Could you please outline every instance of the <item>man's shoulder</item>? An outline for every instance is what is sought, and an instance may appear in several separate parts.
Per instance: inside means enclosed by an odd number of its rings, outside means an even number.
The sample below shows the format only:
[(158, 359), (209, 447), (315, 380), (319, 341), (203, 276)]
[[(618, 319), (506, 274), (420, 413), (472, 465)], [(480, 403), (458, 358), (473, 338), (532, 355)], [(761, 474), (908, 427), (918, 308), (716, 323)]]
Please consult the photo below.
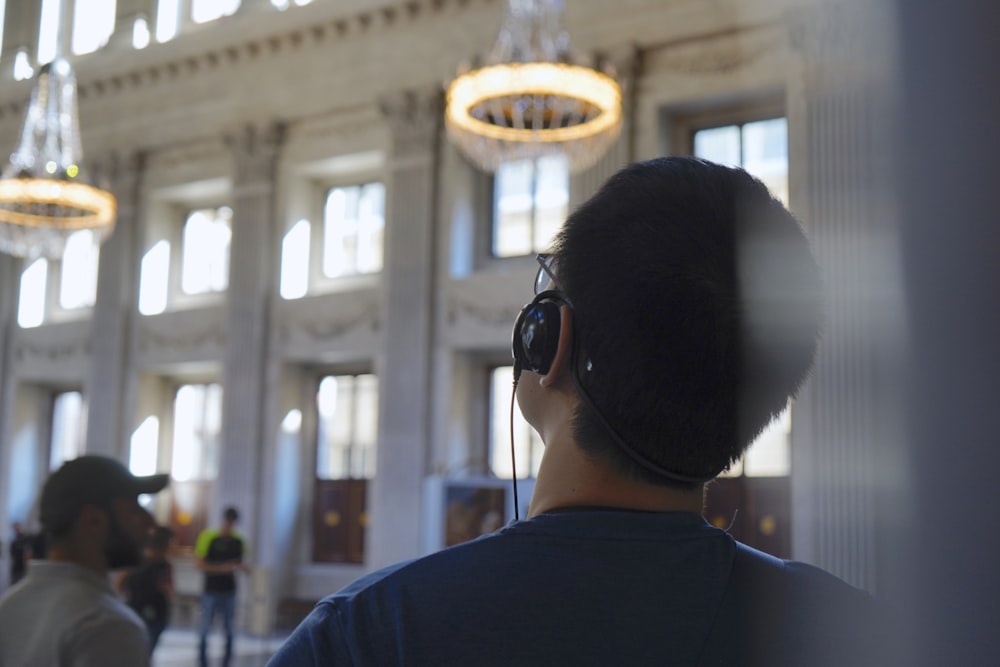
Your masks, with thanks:
[(823, 569), (802, 562), (780, 559), (738, 543), (730, 580), (707, 646), (721, 655), (732, 649), (736, 653), (722, 660), (720, 664), (739, 658), (742, 664), (761, 664), (862, 665), (871, 663), (875, 648), (879, 618), (877, 602), (869, 593), (853, 586)]

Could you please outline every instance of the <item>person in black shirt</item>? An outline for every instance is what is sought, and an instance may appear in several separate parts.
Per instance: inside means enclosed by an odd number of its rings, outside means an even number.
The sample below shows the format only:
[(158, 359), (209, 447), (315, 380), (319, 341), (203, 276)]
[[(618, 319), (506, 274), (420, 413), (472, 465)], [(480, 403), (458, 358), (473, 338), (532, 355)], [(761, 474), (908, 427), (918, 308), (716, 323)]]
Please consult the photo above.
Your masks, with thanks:
[(246, 572), (249, 568), (243, 563), (245, 552), (244, 539), (234, 529), (240, 515), (235, 507), (227, 507), (224, 512), (222, 525), (217, 529), (207, 529), (200, 534), (195, 545), (195, 553), (198, 558), (198, 567), (204, 574), (204, 590), (202, 598), (199, 651), (199, 666), (207, 667), (207, 638), (216, 614), (222, 616), (225, 635), (225, 649), (223, 665), (227, 667), (231, 662), (236, 592), (236, 571)]
[(157, 527), (151, 533), (145, 551), (144, 563), (139, 567), (126, 573), (120, 582), (119, 587), (127, 604), (139, 615), (146, 624), (149, 635), (151, 653), (155, 648), (159, 638), (169, 621), (171, 600), (173, 593), (173, 569), (166, 556), (174, 531), (165, 527)]

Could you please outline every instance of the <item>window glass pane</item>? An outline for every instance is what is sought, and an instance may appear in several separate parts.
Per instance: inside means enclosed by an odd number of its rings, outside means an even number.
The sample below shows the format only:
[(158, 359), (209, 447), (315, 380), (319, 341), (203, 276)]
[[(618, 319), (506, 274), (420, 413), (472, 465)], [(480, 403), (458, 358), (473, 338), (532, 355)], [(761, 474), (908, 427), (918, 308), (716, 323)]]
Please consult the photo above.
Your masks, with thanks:
[(232, 209), (224, 206), (216, 209), (204, 209), (191, 212), (184, 225), (182, 244), (182, 265), (181, 288), (185, 293), (192, 294), (223, 291), (227, 288), (229, 264), (229, 247), (231, 236), (231, 226)]
[(221, 423), (221, 406), (222, 390), (219, 384), (182, 385), (175, 395), (172, 452), (172, 477), (179, 481), (217, 478), (219, 436)]
[(52, 429), (50, 448), (50, 469), (54, 470), (60, 466), (66, 461), (77, 457), (82, 453), (86, 427), (86, 414), (82, 394), (77, 391), (66, 391), (56, 395), (53, 406)]
[(60, 287), (60, 307), (67, 309), (73, 309), (93, 306), (96, 295), (99, 254), (99, 246), (90, 230), (81, 230), (70, 235), (67, 240), (62, 260)]
[(48, 267), (47, 259), (39, 258), (26, 267), (21, 275), (18, 306), (18, 324), (23, 328), (37, 327), (43, 323), (45, 312), (45, 301)]
[(62, 19), (60, 15), (60, 0), (42, 0), (39, 32), (38, 37), (37, 63), (41, 65), (52, 61), (56, 54), (59, 24)]
[(375, 448), (377, 440), (378, 379), (372, 374), (328, 376), (322, 379), (317, 396), (318, 420), (317, 464), (316, 474), (318, 479), (367, 479), (373, 477), (375, 472)]
[[(490, 471), (499, 478), (512, 478), (510, 415), (511, 405), (513, 368), (509, 366), (494, 368), (491, 374), (490, 409)], [(544, 447), (542, 440), (535, 430), (526, 422), (516, 404), (514, 410), (514, 444), (518, 478), (537, 475)]]
[(329, 191), (324, 209), (323, 238), (323, 274), (329, 278), (355, 274), (381, 271), (383, 260), (384, 215), (384, 186), (379, 182), (366, 185), (334, 188)]
[(151, 315), (163, 312), (166, 308), (168, 292), (168, 285), (170, 246), (168, 241), (160, 240), (151, 247), (142, 258), (140, 272), (139, 297), (139, 312), (144, 315)]
[(107, 43), (114, 29), (116, 6), (115, 0), (76, 0), (73, 15), (72, 46), (73, 53), (80, 54), (93, 52)]
[(742, 134), (743, 168), (763, 181), (777, 198), (787, 204), (788, 194), (787, 122), (785, 118), (776, 118), (744, 124)]
[(288, 230), (282, 242), (280, 285), (279, 291), (282, 298), (287, 299), (296, 299), (305, 296), (308, 290), (310, 245), (310, 222), (304, 219), (299, 221)]
[(535, 196), (536, 208), (532, 250), (537, 251), (549, 250), (553, 238), (567, 216), (569, 197), (569, 175), (568, 162), (565, 156), (558, 156), (549, 156), (539, 159), (537, 165), (537, 184)]
[(22, 48), (17, 51), (14, 64), (13, 71), (15, 81), (22, 81), (32, 78), (34, 74), (34, 70), (31, 64), (26, 50)]
[(755, 440), (744, 456), (744, 475), (756, 477), (763, 477), (786, 476), (790, 474), (790, 447), (791, 409), (787, 407)]
[(355, 440), (354, 455), (352, 459), (352, 477), (369, 479), (375, 476), (375, 459), (378, 417), (378, 389), (375, 375), (360, 375), (356, 377), (355, 424)]
[(695, 131), (693, 151), (695, 156), (719, 163), (734, 166), (741, 166), (741, 158), (740, 127), (735, 125), (720, 127)]
[(159, 0), (158, 3), (155, 35), (158, 42), (164, 42), (173, 38), (178, 33), (180, 14), (180, 0)]
[(147, 19), (143, 17), (137, 17), (133, 25), (133, 34), (132, 39), (133, 47), (137, 49), (143, 49), (147, 47), (151, 40), (151, 36)]
[(358, 238), (357, 245), (357, 272), (362, 273), (373, 273), (381, 271), (383, 263), (384, 213), (384, 202), (385, 196), (383, 183), (372, 183), (362, 187), (359, 204)]
[(233, 14), (240, 4), (240, 0), (192, 0), (191, 7), (191, 18), (196, 23), (202, 23)]
[(564, 155), (545, 156), (536, 160), (520, 160), (501, 165), (496, 174), (494, 184), (493, 255), (500, 257), (521, 256), (548, 249), (555, 234), (566, 217), (569, 198), (569, 177), (568, 162)]

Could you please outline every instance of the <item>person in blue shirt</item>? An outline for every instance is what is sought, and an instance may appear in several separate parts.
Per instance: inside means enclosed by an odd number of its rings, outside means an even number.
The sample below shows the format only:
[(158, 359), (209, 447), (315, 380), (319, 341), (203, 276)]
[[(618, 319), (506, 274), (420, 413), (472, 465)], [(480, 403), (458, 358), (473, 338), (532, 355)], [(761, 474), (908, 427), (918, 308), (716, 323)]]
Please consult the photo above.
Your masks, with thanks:
[(270, 667), (314, 665), (857, 665), (870, 661), (877, 612), (872, 597), (815, 567), (772, 557), (744, 546), (702, 519), (705, 485), (735, 462), (763, 428), (783, 410), (809, 373), (819, 339), (822, 307), (819, 270), (802, 227), (762, 183), (742, 170), (693, 158), (671, 157), (626, 166), (565, 221), (549, 254), (539, 256), (534, 298), (520, 313), (514, 327), (515, 392), (519, 408), (546, 445), (526, 519), (475, 540), (372, 573), (320, 601), (269, 662)]

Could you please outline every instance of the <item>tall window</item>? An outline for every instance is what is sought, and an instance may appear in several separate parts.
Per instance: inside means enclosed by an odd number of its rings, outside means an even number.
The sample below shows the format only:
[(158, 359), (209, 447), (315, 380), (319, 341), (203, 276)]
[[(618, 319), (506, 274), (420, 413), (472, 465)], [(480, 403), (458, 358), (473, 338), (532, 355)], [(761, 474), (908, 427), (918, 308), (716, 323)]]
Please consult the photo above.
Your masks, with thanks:
[(96, 298), (99, 256), (99, 246), (92, 231), (82, 230), (72, 234), (67, 240), (60, 269), (59, 305), (64, 309), (77, 309), (93, 306)]
[(492, 254), (497, 257), (523, 256), (546, 250), (567, 214), (569, 197), (569, 177), (568, 162), (565, 157), (556, 155), (530, 160), (522, 160), (506, 163), (497, 170), (494, 182), (494, 207), (492, 245)]
[(50, 469), (54, 470), (60, 467), (63, 462), (73, 459), (82, 454), (86, 428), (86, 410), (81, 391), (64, 391), (55, 394), (53, 404), (52, 424), (50, 454)]
[(775, 196), (788, 205), (788, 174), (787, 119), (782, 117), (707, 128), (695, 131), (693, 137), (693, 154), (712, 161), (741, 167), (762, 180)]
[(181, 258), (181, 290), (188, 294), (197, 294), (224, 291), (228, 283), (229, 257), (231, 234), (232, 209), (226, 206), (215, 208), (199, 209), (189, 213), (183, 227)]
[(175, 397), (173, 419), (172, 478), (178, 481), (213, 479), (217, 477), (219, 440), (221, 426), (222, 386), (214, 384), (190, 384), (179, 386)]
[[(786, 408), (758, 437), (740, 460), (708, 488), (705, 516), (715, 525), (726, 528), (738, 539), (775, 555), (786, 557), (790, 556), (790, 408)], [(697, 130), (693, 134), (693, 154), (716, 162), (742, 167), (765, 183), (774, 195), (788, 205), (788, 173), (787, 120), (781, 116), (767, 119), (721, 125)]]
[(93, 306), (96, 296), (99, 255), (99, 246), (90, 230), (81, 230), (71, 235), (67, 240), (61, 260), (53, 262), (41, 257), (27, 265), (21, 274), (18, 307), (18, 324), (23, 328), (39, 326), (52, 317), (59, 311), (77, 311)]
[(105, 45), (114, 31), (116, 8), (116, 0), (75, 0), (75, 4), (71, 46), (73, 53), (78, 54), (90, 53)]
[[(208, 524), (208, 504), (214, 481), (217, 477), (222, 405), (222, 388), (218, 383), (206, 384), (186, 384), (178, 387), (174, 400), (172, 426), (171, 483), (169, 489), (171, 502), (169, 523), (175, 534), (175, 544), (183, 549), (193, 548), (197, 536)], [(137, 464), (151, 456), (149, 449), (153, 431), (159, 425), (153, 420), (143, 421), (146, 431), (142, 434), (138, 430), (133, 438), (133, 453), (139, 447), (144, 447), (146, 451), (133, 461)]]
[(362, 185), (340, 186), (329, 189), (322, 201), (322, 224), (314, 225), (309, 219), (301, 219), (286, 232), (282, 242), (280, 293), (283, 299), (293, 299), (305, 296), (311, 287), (344, 277), (377, 273), (383, 269), (385, 188), (382, 183), (373, 182)]
[(240, 0), (192, 0), (191, 5), (191, 18), (196, 23), (202, 23), (210, 21), (233, 14), (240, 5)]
[(333, 188), (328, 193), (324, 209), (323, 274), (328, 277), (378, 272), (382, 269), (384, 225), (384, 186), (380, 183), (370, 183), (365, 185)]
[(321, 380), (317, 397), (318, 423), (317, 477), (321, 479), (367, 479), (374, 476), (375, 466), (375, 447), (377, 431), (378, 386), (376, 377), (371, 374), (328, 376)]
[(364, 532), (367, 521), (366, 507), (367, 481), (374, 476), (378, 420), (378, 379), (372, 374), (326, 376), (320, 381), (316, 402), (318, 416), (316, 482), (313, 512), (313, 560), (319, 562), (363, 563), (364, 559)]
[[(493, 368), (490, 374), (490, 471), (498, 478), (512, 478), (510, 416), (512, 392), (512, 366)], [(517, 478), (536, 477), (540, 466), (544, 445), (538, 433), (529, 425), (516, 405), (513, 407), (514, 429), (513, 441), (517, 468)]]

